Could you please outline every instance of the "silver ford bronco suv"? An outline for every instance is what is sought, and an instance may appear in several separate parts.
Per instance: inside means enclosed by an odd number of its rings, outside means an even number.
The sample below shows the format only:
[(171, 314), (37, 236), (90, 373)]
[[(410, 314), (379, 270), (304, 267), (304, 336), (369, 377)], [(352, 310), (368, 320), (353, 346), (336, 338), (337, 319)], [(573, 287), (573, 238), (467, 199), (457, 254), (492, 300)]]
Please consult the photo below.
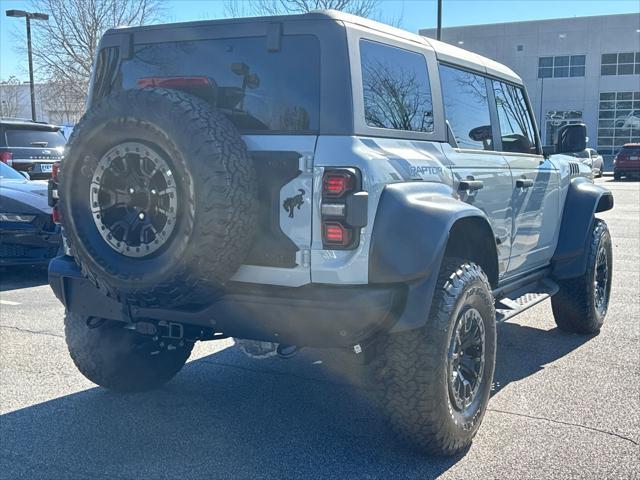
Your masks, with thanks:
[(613, 207), (612, 193), (592, 182), (590, 169), (568, 154), (586, 149), (586, 126), (579, 124), (561, 127), (555, 145), (542, 148), (531, 105), (521, 79), (505, 66), (459, 48), (347, 14), (323, 10), (303, 15), (207, 21), (108, 30), (101, 40), (94, 66), (87, 112), (73, 131), (65, 158), (50, 183), (50, 201), (63, 227), (67, 254), (50, 262), (50, 286), (66, 308), (65, 333), (71, 357), (84, 376), (103, 387), (124, 392), (154, 389), (171, 379), (185, 364), (195, 342), (230, 337), (275, 343), (283, 356), (305, 346), (343, 349), (359, 354), (372, 377), (380, 408), (396, 433), (429, 453), (452, 454), (467, 447), (479, 428), (489, 400), (496, 356), (496, 325), (550, 297), (558, 328), (587, 335), (601, 329), (608, 307), (612, 270), (612, 246), (606, 224), (595, 215)]

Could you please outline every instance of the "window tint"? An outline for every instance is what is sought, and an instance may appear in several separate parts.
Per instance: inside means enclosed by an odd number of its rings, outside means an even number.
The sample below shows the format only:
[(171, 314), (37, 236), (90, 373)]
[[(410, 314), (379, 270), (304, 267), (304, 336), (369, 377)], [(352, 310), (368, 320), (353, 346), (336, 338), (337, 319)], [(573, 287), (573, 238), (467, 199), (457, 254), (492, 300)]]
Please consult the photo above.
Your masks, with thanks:
[(30, 147), (53, 148), (64, 147), (67, 141), (60, 131), (34, 130), (19, 128), (17, 129), (8, 129), (5, 131), (7, 146), (12, 147)]
[(9, 166), (2, 162), (0, 162), (0, 179), (15, 180), (20, 180), (24, 181), (26, 178)]
[(536, 153), (535, 138), (531, 119), (522, 89), (514, 86), (497, 81), (493, 81), (494, 94), (500, 127), (503, 151), (525, 153)]
[(367, 125), (374, 127), (423, 132), (433, 132), (433, 107), (425, 57), (420, 54), (370, 41), (362, 40), (360, 46), (363, 86), (365, 118)]
[(493, 150), (493, 145), (486, 82), (485, 77), (447, 66), (440, 65), (441, 84), (446, 117), (455, 137), (458, 147), (468, 149)]
[(319, 43), (316, 37), (309, 35), (282, 36), (281, 49), (274, 52), (268, 51), (266, 37), (253, 37), (229, 39), (201, 40), (136, 45), (133, 59), (122, 62), (122, 89), (132, 89), (155, 86), (180, 89), (199, 96), (222, 111), (243, 132), (279, 131), (304, 132), (317, 131), (319, 124), (319, 54)]

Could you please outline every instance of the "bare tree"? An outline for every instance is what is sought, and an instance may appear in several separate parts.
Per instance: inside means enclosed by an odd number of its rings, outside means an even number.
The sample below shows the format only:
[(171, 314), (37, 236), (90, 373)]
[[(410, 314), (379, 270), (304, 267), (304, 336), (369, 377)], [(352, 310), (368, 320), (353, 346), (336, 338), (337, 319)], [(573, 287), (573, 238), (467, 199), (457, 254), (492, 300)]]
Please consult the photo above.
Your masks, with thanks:
[(162, 15), (161, 0), (30, 0), (30, 10), (49, 14), (49, 22), (33, 22), (34, 33), (33, 56), (36, 69), (42, 80), (64, 86), (66, 95), (76, 97), (75, 103), (80, 99), (84, 102), (86, 95), (93, 61), (100, 37), (109, 28), (125, 25), (136, 25), (151, 23)]
[(381, 2), (381, 0), (258, 0), (248, 1), (226, 0), (225, 5), (226, 15), (234, 17), (256, 15), (277, 15), (303, 13), (307, 13), (314, 10), (330, 9), (342, 11), (364, 17), (371, 17), (376, 15)]
[(364, 68), (363, 82), (365, 113), (365, 119), (368, 125), (384, 128), (392, 128), (402, 130), (427, 131), (431, 130), (433, 125), (433, 115), (429, 93), (417, 78), (413, 71), (403, 70), (394, 71), (387, 65), (380, 61), (372, 60)]
[(17, 117), (21, 110), (20, 104), (21, 105), (23, 98), (23, 92), (21, 87), (21, 83), (15, 76), (11, 76), (5, 81), (0, 81), (0, 117)]
[(47, 113), (48, 118), (50, 122), (61, 124), (73, 124), (78, 121), (84, 112), (85, 99), (75, 94), (73, 86), (63, 80), (52, 80), (40, 86), (39, 93), (43, 108)]

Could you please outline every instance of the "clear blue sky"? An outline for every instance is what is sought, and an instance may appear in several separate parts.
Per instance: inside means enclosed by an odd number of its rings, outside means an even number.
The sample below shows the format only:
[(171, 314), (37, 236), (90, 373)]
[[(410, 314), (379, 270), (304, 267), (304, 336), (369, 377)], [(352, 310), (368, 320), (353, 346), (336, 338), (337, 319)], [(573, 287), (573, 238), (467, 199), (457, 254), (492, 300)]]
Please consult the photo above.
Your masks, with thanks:
[[(556, 18), (624, 13), (639, 13), (640, 0), (447, 0), (443, 0), (443, 27), (454, 26)], [(22, 79), (28, 78), (26, 67), (26, 58), (19, 57), (15, 50), (16, 35), (24, 42), (24, 20), (6, 17), (4, 11), (8, 9), (28, 9), (28, 2), (20, 0), (0, 0), (0, 79), (5, 79), (11, 75), (15, 75)], [(381, 2), (380, 15), (384, 19), (402, 18), (401, 27), (415, 33), (421, 28), (436, 27), (436, 0), (385, 0)], [(222, 0), (164, 0), (167, 21), (185, 21), (224, 17), (224, 4)]]

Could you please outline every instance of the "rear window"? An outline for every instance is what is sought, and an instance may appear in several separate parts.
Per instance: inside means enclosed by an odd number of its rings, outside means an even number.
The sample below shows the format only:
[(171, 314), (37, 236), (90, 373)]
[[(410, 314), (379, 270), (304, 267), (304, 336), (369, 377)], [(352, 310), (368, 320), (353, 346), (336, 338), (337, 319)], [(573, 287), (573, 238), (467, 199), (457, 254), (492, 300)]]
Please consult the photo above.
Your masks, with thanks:
[(25, 177), (4, 163), (0, 161), (0, 179), (13, 180), (20, 180), (24, 181)]
[(620, 150), (620, 154), (631, 155), (640, 155), (640, 146), (625, 146)]
[(309, 133), (317, 131), (319, 126), (320, 62), (319, 42), (315, 36), (309, 35), (282, 36), (281, 47), (278, 51), (268, 51), (266, 37), (257, 37), (171, 42), (139, 45), (135, 47), (133, 59), (121, 62), (121, 76), (113, 76), (115, 82), (122, 81), (121, 88), (132, 89), (155, 86), (181, 89), (202, 97), (213, 106), (221, 109), (242, 132), (284, 132)]
[(13, 129), (5, 127), (5, 136), (8, 147), (34, 147), (51, 148), (64, 147), (66, 140), (60, 131), (33, 130), (21, 128)]

